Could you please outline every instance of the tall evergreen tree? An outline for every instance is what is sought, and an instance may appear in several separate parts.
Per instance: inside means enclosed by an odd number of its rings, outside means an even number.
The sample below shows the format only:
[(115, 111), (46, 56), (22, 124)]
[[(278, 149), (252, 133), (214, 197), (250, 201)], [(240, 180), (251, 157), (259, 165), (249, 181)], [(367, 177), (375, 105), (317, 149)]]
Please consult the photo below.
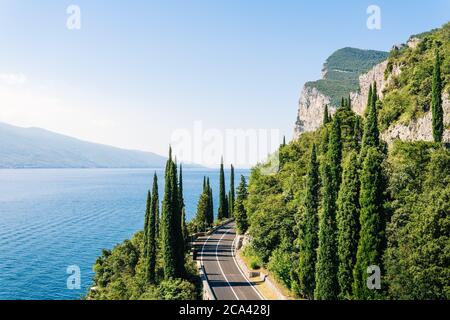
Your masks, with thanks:
[(443, 118), (442, 93), (441, 63), (440, 55), (438, 50), (436, 48), (435, 57), (435, 62), (433, 74), (432, 93), (432, 119), (433, 137), (435, 142), (442, 142), (442, 138), (444, 130)]
[(178, 212), (173, 199), (179, 197), (178, 193), (173, 194), (174, 192), (173, 180), (174, 172), (174, 165), (172, 159), (172, 153), (170, 148), (169, 155), (169, 159), (167, 160), (165, 174), (165, 182), (164, 195), (162, 205), (161, 230), (162, 244), (163, 267), (165, 279), (173, 279), (178, 277), (177, 260), (177, 249), (176, 228), (175, 224), (176, 220), (175, 216)]
[(205, 190), (200, 196), (197, 207), (196, 222), (197, 230), (198, 232), (202, 232), (206, 231), (207, 228), (209, 223), (208, 220), (208, 214), (209, 199), (207, 191)]
[(183, 177), (182, 168), (182, 164), (180, 164), (179, 181), (179, 203), (181, 208), (184, 208), (185, 206), (183, 192)]
[(342, 168), (341, 170), (342, 152), (341, 125), (341, 122), (339, 116), (335, 116), (333, 120), (331, 133), (329, 137), (328, 152), (328, 158), (330, 161), (330, 167), (332, 175), (332, 181), (334, 185), (333, 187), (337, 195), (337, 190), (339, 190)]
[(359, 231), (359, 183), (357, 161), (358, 156), (353, 150), (347, 157), (344, 162), (343, 169), (343, 178), (339, 193), (337, 204), (337, 212), (336, 216), (338, 233), (337, 237), (338, 245), (338, 256), (339, 260), (338, 279), (340, 291), (339, 296), (342, 299), (349, 299), (352, 295), (353, 271), (356, 260), (356, 253), (358, 245)]
[(364, 158), (367, 152), (367, 148), (372, 147), (379, 148), (379, 139), (378, 120), (377, 101), (376, 86), (375, 82), (372, 90), (371, 99), (370, 103), (367, 108), (366, 117), (364, 125), (364, 131), (362, 140), (361, 153), (360, 157), (361, 162), (364, 161)]
[(353, 130), (353, 141), (352, 145), (354, 149), (359, 151), (362, 137), (361, 128), (361, 123), (360, 118), (359, 116), (355, 116), (355, 120)]
[(325, 105), (325, 107), (323, 117), (323, 125), (324, 125), (328, 124), (330, 119), (329, 118), (329, 114), (328, 105)]
[(211, 227), (214, 223), (214, 207), (213, 196), (213, 192), (211, 187), (209, 177), (207, 180), (208, 191), (209, 193), (209, 209), (208, 222)]
[(303, 205), (305, 210), (304, 217), (301, 227), (299, 237), (301, 241), (300, 245), (299, 264), (298, 272), (301, 291), (305, 298), (312, 300), (314, 298), (315, 280), (315, 271), (317, 259), (318, 235), (318, 218), (319, 196), (319, 169), (317, 159), (316, 145), (313, 145), (311, 154), (306, 183), (306, 193)]
[(156, 270), (157, 248), (157, 217), (159, 213), (158, 197), (158, 193), (156, 176), (155, 174), (153, 184), (153, 189), (152, 191), (153, 195), (151, 198), (150, 212), (148, 222), (147, 233), (146, 237), (147, 249), (147, 281), (150, 283), (155, 283), (156, 279)]
[(336, 210), (335, 183), (333, 180), (332, 166), (328, 158), (322, 164), (322, 186), (323, 184), (321, 214), (319, 221), (319, 241), (317, 257), (315, 280), (316, 284), (313, 297), (317, 300), (335, 300), (338, 296), (338, 287), (337, 272), (338, 268), (336, 234), (336, 223), (335, 218)]
[(247, 200), (248, 196), (247, 186), (245, 178), (242, 174), (241, 176), (241, 180), (237, 190), (237, 195), (235, 204), (235, 208), (234, 213), (235, 211), (236, 224), (237, 230), (239, 234), (245, 234), (248, 228), (248, 219), (247, 212), (245, 206), (245, 201)]
[(374, 266), (382, 267), (382, 259), (385, 228), (385, 221), (383, 215), (383, 184), (382, 165), (383, 157), (377, 148), (370, 147), (364, 160), (360, 176), (361, 181), (359, 202), (360, 206), (360, 233), (355, 266), (353, 274), (354, 279), (353, 288), (353, 294), (356, 299), (375, 299), (380, 295), (375, 290), (370, 290), (367, 286), (367, 267)]
[(323, 129), (322, 133), (321, 142), (320, 148), (321, 154), (325, 155), (326, 154), (328, 150), (329, 136), (328, 128), (325, 126)]
[(227, 219), (228, 217), (227, 206), (227, 202), (226, 197), (227, 199), (225, 188), (225, 179), (224, 170), (223, 157), (221, 161), (220, 171), (219, 192), (219, 198), (218, 219), (220, 220)]
[(158, 183), (158, 179), (156, 173), (154, 174), (152, 190), (151, 203), (151, 209), (153, 212), (155, 216), (155, 230), (156, 238), (160, 237), (160, 226), (159, 205), (159, 198)]
[(181, 220), (182, 212), (180, 205), (180, 195), (178, 186), (177, 167), (176, 163), (172, 159), (172, 151), (170, 147), (169, 158), (166, 165), (164, 197), (162, 207), (161, 231), (162, 239), (162, 249), (164, 265), (164, 275), (166, 279), (183, 277), (184, 272), (184, 245)]
[(231, 165), (230, 181), (230, 185), (229, 204), (229, 216), (232, 217), (233, 217), (234, 208), (235, 198), (235, 187), (234, 182), (235, 172), (234, 167), (235, 166)]
[(152, 199), (151, 196), (151, 191), (149, 190), (147, 194), (146, 208), (145, 212), (144, 227), (144, 256), (147, 257), (148, 257), (148, 232), (150, 224), (149, 223), (151, 212)]

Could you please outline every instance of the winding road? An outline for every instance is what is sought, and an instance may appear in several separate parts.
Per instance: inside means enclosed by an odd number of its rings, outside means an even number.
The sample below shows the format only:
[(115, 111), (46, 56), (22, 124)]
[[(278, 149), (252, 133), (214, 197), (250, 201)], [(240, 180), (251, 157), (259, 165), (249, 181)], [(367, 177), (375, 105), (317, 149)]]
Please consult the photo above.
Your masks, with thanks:
[(238, 265), (234, 253), (234, 244), (236, 239), (235, 224), (232, 222), (215, 231), (212, 235), (197, 239), (196, 244), (196, 248), (198, 253), (197, 258), (202, 264), (209, 284), (214, 295), (217, 300), (263, 300), (262, 296), (248, 279)]

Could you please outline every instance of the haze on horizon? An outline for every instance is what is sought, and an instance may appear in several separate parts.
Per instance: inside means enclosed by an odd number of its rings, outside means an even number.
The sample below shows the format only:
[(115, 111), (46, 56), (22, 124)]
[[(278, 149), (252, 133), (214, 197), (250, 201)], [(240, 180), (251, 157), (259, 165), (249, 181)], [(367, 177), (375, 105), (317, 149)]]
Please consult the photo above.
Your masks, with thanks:
[[(66, 25), (69, 2), (45, 0), (38, 3), (20, 0), (2, 0), (0, 4), (0, 36), (4, 44), (0, 54), (0, 122), (26, 127), (38, 127), (85, 140), (123, 148), (148, 151), (166, 156), (173, 132), (181, 129), (192, 131), (199, 120), (205, 129), (277, 130), (289, 139), (292, 133), (300, 90), (305, 81), (318, 79), (323, 62), (335, 50), (346, 46), (388, 51), (393, 44), (405, 42), (411, 34), (427, 31), (447, 23), (450, 3), (444, 0), (436, 0), (433, 5), (408, 1), (348, 1), (344, 4), (325, 1), (270, 1), (262, 3), (256, 0), (242, 1), (135, 1), (124, 3), (101, 0), (94, 1), (78, 0), (74, 3), (81, 9), (81, 30), (69, 30)], [(367, 7), (374, 3), (381, 8), (382, 30), (370, 30), (366, 27)]]

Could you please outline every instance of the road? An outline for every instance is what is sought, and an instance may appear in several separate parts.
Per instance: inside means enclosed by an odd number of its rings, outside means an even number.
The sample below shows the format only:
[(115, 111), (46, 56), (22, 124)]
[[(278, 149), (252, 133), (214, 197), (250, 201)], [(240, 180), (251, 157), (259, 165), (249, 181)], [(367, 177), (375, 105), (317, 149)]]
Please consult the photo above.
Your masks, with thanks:
[(237, 264), (234, 254), (234, 240), (236, 239), (235, 224), (232, 222), (215, 231), (211, 236), (200, 238), (196, 241), (196, 248), (198, 253), (197, 258), (202, 264), (211, 289), (217, 300), (262, 300), (262, 297), (250, 281), (246, 277)]

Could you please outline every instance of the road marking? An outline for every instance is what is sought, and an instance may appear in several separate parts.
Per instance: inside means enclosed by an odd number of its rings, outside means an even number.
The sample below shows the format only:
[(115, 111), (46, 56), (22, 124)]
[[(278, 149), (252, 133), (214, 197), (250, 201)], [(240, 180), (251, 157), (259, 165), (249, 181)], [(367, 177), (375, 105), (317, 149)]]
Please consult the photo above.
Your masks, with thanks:
[(252, 284), (242, 270), (237, 261), (235, 257), (234, 251), (235, 243), (237, 238), (237, 234), (236, 234), (232, 244), (231, 251), (232, 256), (235, 264), (243, 277), (247, 282), (253, 289), (258, 296), (259, 296), (261, 300), (265, 300), (265, 299), (259, 292), (255, 287), (253, 283)]
[(232, 286), (228, 280), (228, 279), (225, 274), (221, 266), (218, 255), (218, 249), (221, 241), (222, 241), (226, 234), (228, 234), (229, 231), (226, 231), (222, 236), (218, 242), (216, 248), (216, 259), (221, 272), (226, 281), (228, 285), (231, 289), (237, 300), (240, 300)]

